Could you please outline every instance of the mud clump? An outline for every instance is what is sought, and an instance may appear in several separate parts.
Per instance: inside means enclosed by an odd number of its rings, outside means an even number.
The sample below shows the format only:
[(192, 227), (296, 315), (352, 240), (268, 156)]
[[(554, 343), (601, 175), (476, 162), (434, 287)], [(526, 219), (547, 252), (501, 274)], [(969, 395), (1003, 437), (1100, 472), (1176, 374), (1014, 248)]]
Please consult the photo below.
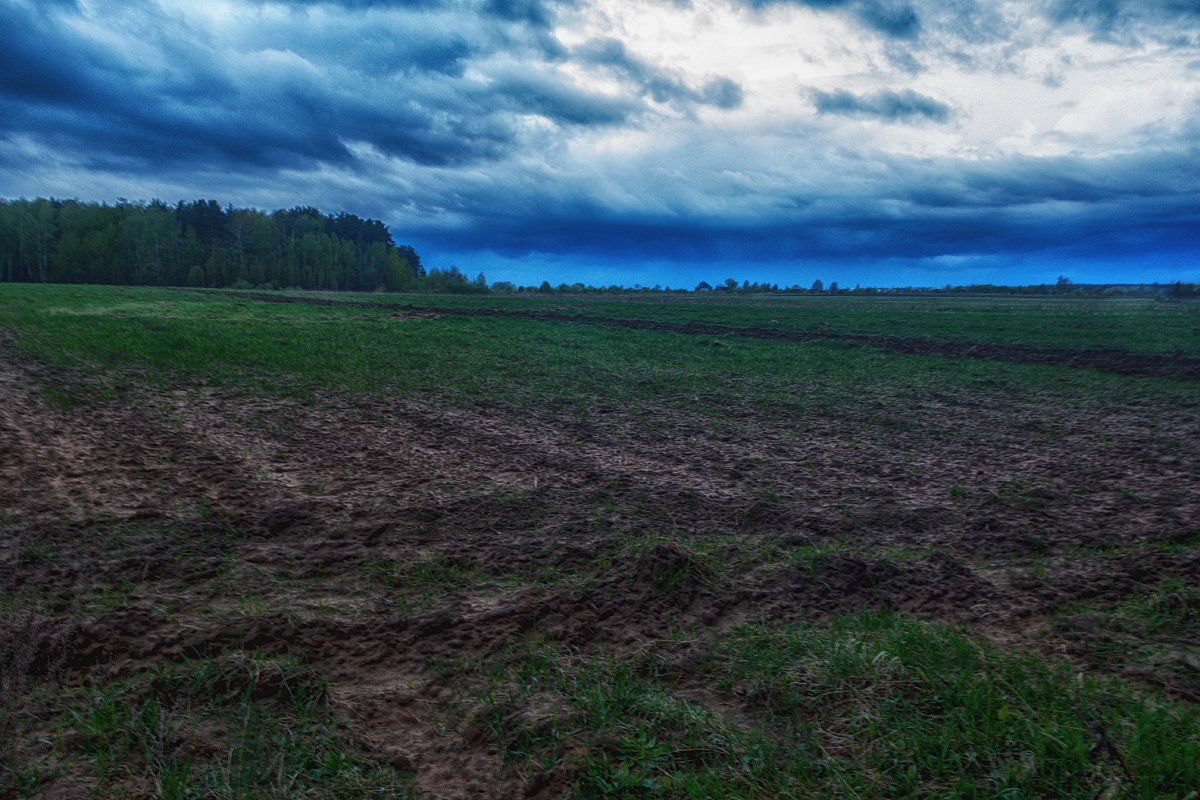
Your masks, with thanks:
[(1170, 552), (1151, 549), (1135, 554), (1122, 554), (1090, 560), (1061, 559), (1048, 569), (1040, 568), (1037, 576), (1025, 570), (1015, 569), (1008, 575), (1008, 584), (1014, 596), (1013, 605), (1023, 608), (1026, 614), (1052, 614), (1066, 603), (1119, 603), (1144, 594), (1167, 580), (1190, 586), (1200, 586), (1200, 554)]
[(268, 534), (277, 535), (298, 528), (311, 526), (316, 520), (314, 513), (315, 503), (291, 503), (277, 506), (270, 509), (260, 518), (259, 527)]
[(638, 594), (638, 586), (647, 587), (652, 591), (664, 592), (677, 596), (690, 597), (711, 584), (713, 577), (713, 570), (698, 554), (676, 543), (658, 542), (635, 558), (616, 565), (613, 569), (623, 571), (632, 569), (630, 573), (634, 584), (633, 592)]
[(815, 556), (810, 563), (772, 572), (755, 588), (748, 590), (747, 595), (755, 614), (770, 618), (815, 617), (859, 611), (863, 609), (907, 611), (928, 617), (955, 620), (975, 619), (985, 613), (986, 605), (996, 594), (994, 587), (949, 555), (938, 553), (918, 562), (865, 558), (834, 554)]
[(18, 615), (6, 612), (0, 614), (0, 674), (3, 678), (3, 689), (0, 693), (0, 700), (11, 701), (31, 678), (61, 678), (69, 668), (73, 653), (78, 646), (79, 624), (77, 620), (29, 614)]
[(723, 586), (716, 572), (703, 556), (676, 543), (659, 542), (639, 552), (624, 552), (613, 559), (611, 564), (578, 588), (558, 592), (539, 604), (537, 615), (541, 628), (547, 636), (575, 645), (609, 642), (628, 644), (657, 637), (664, 629), (688, 620), (711, 620), (736, 603), (736, 597)]

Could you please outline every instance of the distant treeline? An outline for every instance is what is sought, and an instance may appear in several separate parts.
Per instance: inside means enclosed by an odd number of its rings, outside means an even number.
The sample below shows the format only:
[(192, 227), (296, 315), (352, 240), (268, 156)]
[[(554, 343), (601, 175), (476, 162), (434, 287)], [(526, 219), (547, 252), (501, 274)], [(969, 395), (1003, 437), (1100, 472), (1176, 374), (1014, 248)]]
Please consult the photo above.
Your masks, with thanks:
[(395, 244), (384, 222), (347, 213), (325, 214), (315, 208), (299, 206), (267, 213), (253, 209), (222, 207), (214, 200), (182, 201), (172, 206), (157, 200), (147, 204), (121, 201), (114, 205), (42, 198), (31, 200), (0, 200), (0, 281), (13, 282), (327, 290), (458, 293), (623, 294), (627, 293), (846, 294), (860, 295), (957, 293), (1042, 295), (1047, 294), (1137, 295), (1184, 299), (1200, 297), (1200, 285), (1180, 282), (1165, 284), (1076, 284), (1062, 275), (1055, 283), (1032, 286), (981, 285), (897, 288), (845, 287), (815, 279), (809, 287), (728, 279), (714, 286), (702, 280), (694, 289), (639, 285), (597, 287), (580, 283), (521, 287), (505, 280), (489, 286), (482, 272), (473, 281), (454, 267), (426, 270), (413, 247)]
[(935, 287), (840, 287), (836, 281), (826, 285), (819, 278), (807, 287), (796, 284), (781, 287), (779, 283), (739, 281), (731, 277), (714, 286), (703, 280), (693, 289), (635, 285), (631, 287), (616, 285), (597, 287), (581, 283), (552, 285), (546, 280), (539, 286), (521, 286), (505, 281), (493, 283), (490, 288), (493, 292), (556, 294), (669, 294), (678, 295), (697, 294), (730, 295), (914, 295), (963, 294), (1096, 296), (1134, 296), (1185, 299), (1200, 298), (1200, 285), (1184, 282), (1141, 284), (1081, 284), (1060, 275), (1056, 283), (1020, 286), (981, 284)]
[(254, 209), (222, 208), (214, 199), (179, 203), (172, 207), (158, 200), (147, 204), (124, 202), (112, 205), (40, 198), (35, 200), (0, 201), (0, 280), (14, 282), (261, 288), (291, 288), (360, 291), (389, 290), (474, 291), (487, 290), (482, 277), (471, 283), (457, 269), (425, 271), (414, 248), (396, 244), (384, 223), (346, 213), (328, 215), (308, 206), (266, 213)]
[(852, 288), (840, 287), (836, 281), (827, 286), (819, 278), (806, 288), (796, 284), (783, 288), (776, 284), (744, 282), (740, 284), (731, 277), (714, 287), (703, 280), (693, 291), (701, 293), (776, 294), (894, 295), (933, 294), (951, 293), (956, 294), (1051, 295), (1126, 295), (1177, 298), (1200, 297), (1200, 286), (1176, 281), (1168, 284), (1078, 284), (1064, 276), (1058, 276), (1056, 283), (1020, 286), (981, 284), (935, 287), (901, 287), (881, 288), (856, 286)]

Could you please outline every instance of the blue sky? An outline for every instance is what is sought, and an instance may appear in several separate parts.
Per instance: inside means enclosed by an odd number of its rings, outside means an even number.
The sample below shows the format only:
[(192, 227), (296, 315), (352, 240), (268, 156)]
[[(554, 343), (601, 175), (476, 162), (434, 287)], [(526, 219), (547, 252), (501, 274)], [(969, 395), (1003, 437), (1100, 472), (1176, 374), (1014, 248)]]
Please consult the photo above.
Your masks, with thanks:
[(1200, 280), (1200, 2), (1184, 0), (501, 0), (0, 0), (0, 197), (57, 196), (97, 201), (206, 199), (267, 209), (304, 205), (382, 219), (431, 266), (453, 266), (495, 281), (689, 286), (728, 277), (808, 286), (814, 279), (877, 286), (1052, 282), (1062, 273), (1078, 282)]

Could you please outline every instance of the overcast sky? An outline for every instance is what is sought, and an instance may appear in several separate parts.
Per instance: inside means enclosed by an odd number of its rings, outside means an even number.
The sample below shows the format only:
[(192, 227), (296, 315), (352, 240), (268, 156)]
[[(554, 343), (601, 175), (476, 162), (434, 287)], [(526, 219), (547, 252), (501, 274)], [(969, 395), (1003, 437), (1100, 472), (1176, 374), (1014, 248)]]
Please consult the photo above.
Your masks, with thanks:
[(97, 201), (205, 199), (266, 209), (304, 205), (381, 219), (432, 266), (450, 266), (495, 280), (694, 286), (699, 279), (878, 285), (1052, 282), (1061, 273), (1077, 281), (1200, 280), (1200, 0), (340, 0), (0, 0), (0, 197), (53, 196)]

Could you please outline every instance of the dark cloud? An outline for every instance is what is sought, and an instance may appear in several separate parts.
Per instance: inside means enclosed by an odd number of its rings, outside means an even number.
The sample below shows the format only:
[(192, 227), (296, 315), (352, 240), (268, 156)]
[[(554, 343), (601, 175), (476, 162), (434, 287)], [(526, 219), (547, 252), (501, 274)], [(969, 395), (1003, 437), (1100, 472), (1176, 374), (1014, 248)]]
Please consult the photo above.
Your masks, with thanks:
[(494, 0), (407, 0), (393, 3), (380, 0), (286, 0), (286, 5), (298, 11), (283, 19), (273, 16), (260, 24), (246, 25), (236, 40), (244, 51), (273, 47), (297, 52), (328, 68), (348, 67), (369, 76), (427, 71), (461, 74), (467, 60), (500, 53), (512, 58), (559, 61), (567, 51), (550, 30), (556, 4), (498, 2)]
[[(433, 37), (414, 37), (406, 41), (394, 36), (381, 36), (381, 46), (372, 50), (359, 64), (360, 71), (367, 75), (378, 74), (383, 71), (411, 73), (436, 72), (457, 77), (461, 76), (467, 59), (473, 54), (473, 48), (462, 38), (455, 35), (440, 39)], [(395, 48), (392, 53), (387, 52), (389, 47)], [(396, 47), (401, 41), (404, 47)]]
[(1050, 6), (1050, 16), (1061, 21), (1073, 19), (1089, 21), (1101, 26), (1112, 26), (1137, 20), (1168, 19), (1194, 20), (1200, 18), (1200, 6), (1192, 0), (1053, 0)]
[(810, 93), (817, 112), (824, 114), (879, 118), (885, 121), (895, 121), (908, 122), (922, 120), (945, 122), (951, 117), (951, 110), (949, 106), (934, 99), (911, 90), (894, 91), (886, 90), (859, 95), (843, 90), (828, 92), (814, 90)]
[(553, 24), (554, 14), (550, 4), (541, 0), (486, 0), (482, 7), (483, 11), (498, 18), (513, 22), (518, 22), (541, 28), (548, 28)]
[(0, 29), (3, 33), (3, 45), (0, 49), (0, 93), (33, 102), (60, 103), (87, 103), (109, 92), (92, 77), (96, 72), (121, 74), (125, 78), (132, 77), (125, 70), (120, 59), (80, 38), (61, 30), (57, 24), (30, 11), (13, 5), (1, 4), (0, 9)]
[(1051, 0), (1045, 12), (1052, 21), (1060, 24), (1073, 23), (1083, 24), (1099, 38), (1115, 38), (1145, 36), (1157, 39), (1183, 40), (1195, 45), (1200, 34), (1200, 4), (1193, 0)]
[(477, 91), (481, 110), (487, 104), (526, 114), (534, 114), (558, 122), (576, 125), (608, 125), (625, 121), (638, 106), (625, 99), (609, 97), (580, 90), (554, 73), (524, 69), (515, 69), (497, 74), (484, 90)]
[(257, 6), (272, 5), (282, 5), (295, 8), (333, 7), (351, 10), (386, 9), (414, 9), (423, 10), (447, 7), (449, 0), (252, 0)]
[(856, 16), (871, 28), (893, 38), (913, 38), (921, 31), (921, 22), (915, 10), (910, 5), (868, 1), (857, 3), (854, 9)]
[(295, 8), (333, 7), (351, 10), (405, 10), (456, 9), (465, 12), (473, 11), (490, 17), (542, 27), (548, 27), (553, 24), (556, 7), (574, 5), (573, 0), (479, 0), (473, 3), (468, 0), (252, 0), (257, 6), (282, 5)]
[[(533, 253), (603, 253), (608, 259), (696, 261), (727, 259), (750, 261), (908, 259), (979, 256), (1021, 257), (1054, 254), (1075, 257), (1134, 257), (1194, 251), (1200, 244), (1200, 163), (1192, 150), (1094, 160), (1079, 158), (1009, 158), (966, 167), (949, 159), (942, 161), (881, 157), (871, 165), (851, 160), (837, 167), (849, 173), (841, 185), (816, 187), (804, 194), (779, 194), (772, 210), (745, 217), (732, 212), (722, 217), (669, 202), (654, 188), (659, 176), (647, 173), (642, 186), (623, 184), (628, 196), (646, 198), (642, 209), (611, 205), (587, 180), (552, 185), (536, 180), (508, 185), (505, 204), (497, 204), (489, 191), (458, 188), (454, 211), (474, 224), (452, 230), (457, 248), (489, 250), (514, 258)], [(715, 182), (709, 190), (734, 205), (738, 199)], [(865, 172), (873, 175), (860, 194), (848, 191)], [(432, 227), (422, 231), (418, 232), (433, 240), (451, 234)]]
[(819, 10), (844, 11), (869, 28), (890, 37), (908, 39), (916, 37), (921, 31), (922, 26), (920, 17), (912, 5), (901, 0), (744, 0), (752, 8), (762, 8), (779, 5), (790, 5), (803, 6)]
[(611, 72), (632, 82), (641, 94), (649, 96), (657, 103), (695, 103), (729, 109), (739, 107), (744, 99), (741, 87), (735, 82), (727, 78), (713, 78), (698, 89), (688, 86), (680, 76), (653, 66), (633, 56), (621, 41), (611, 38), (591, 40), (572, 51), (573, 60), (578, 63), (605, 68)]
[[(994, 4), (975, 0), (929, 0), (913, 4), (905, 0), (739, 0), (747, 6), (758, 9), (781, 5), (791, 5), (846, 14), (866, 27), (898, 43), (912, 43), (918, 39), (929, 39), (924, 45), (953, 50), (956, 46), (1003, 40), (1012, 33), (1012, 26)], [(1144, 37), (1177, 44), (1195, 46), (1200, 42), (1200, 3), (1195, 0), (1046, 0), (1031, 3), (1030, 12), (1042, 14), (1057, 25), (1078, 24), (1088, 28), (1096, 37), (1109, 39)], [(893, 54), (900, 61), (907, 51), (899, 50)], [(961, 57), (970, 61), (971, 54), (963, 49)]]
[(248, 30), (239, 44), (250, 51), (272, 48), (283, 52), (292, 51), (316, 63), (329, 64), (339, 70), (354, 72), (358, 78), (374, 79), (390, 76), (420, 77), (423, 73), (435, 73), (460, 78), (470, 58), (491, 49), (480, 43), (471, 43), (460, 33), (450, 28), (426, 25), (421, 28), (382, 24), (377, 20), (352, 18), (330, 26), (326, 20), (305, 21), (291, 26), (276, 24), (268, 28)]
[(305, 114), (302, 108), (278, 109), (269, 117), (248, 111), (238, 116), (214, 115), (196, 107), (166, 111), (151, 104), (139, 105), (137, 97), (124, 104), (88, 109), (58, 105), (33, 105), (0, 97), (0, 126), (10, 135), (26, 133), (53, 144), (93, 168), (133, 170), (172, 168), (196, 169), (230, 167), (271, 169), (304, 167), (314, 162), (347, 163), (352, 157), (334, 132), (303, 123)]
[(702, 88), (699, 95), (701, 102), (724, 109), (732, 109), (741, 106), (744, 98), (741, 86), (729, 78), (716, 78), (705, 84)]
[[(353, 143), (363, 142), (389, 155), (433, 166), (503, 158), (523, 141), (514, 116), (534, 114), (558, 125), (609, 125), (623, 121), (640, 109), (635, 102), (584, 91), (556, 68), (531, 63), (493, 71), (485, 80), (464, 78), (464, 64), (473, 57), (495, 54), (506, 42), (492, 39), (486, 22), (454, 33), (453, 20), (428, 22), (424, 30), (407, 28), (412, 19), (314, 20), (301, 19), (266, 32), (251, 29), (245, 37), (256, 42), (230, 54), (176, 18), (156, 17), (154, 6), (140, 7), (122, 22), (138, 33), (139, 51), (131, 52), (110, 40), (85, 38), (69, 17), (0, 2), (0, 29), (8, 33), (0, 57), (0, 132), (48, 140), (98, 169), (200, 168), (297, 169), (324, 163), (354, 167)], [(527, 22), (541, 20), (541, 3), (491, 2), (491, 12)], [(412, 3), (342, 3), (346, 7), (395, 7)], [(728, 100), (729, 90), (712, 86), (713, 100)], [(166, 69), (140, 66), (156, 57)]]

